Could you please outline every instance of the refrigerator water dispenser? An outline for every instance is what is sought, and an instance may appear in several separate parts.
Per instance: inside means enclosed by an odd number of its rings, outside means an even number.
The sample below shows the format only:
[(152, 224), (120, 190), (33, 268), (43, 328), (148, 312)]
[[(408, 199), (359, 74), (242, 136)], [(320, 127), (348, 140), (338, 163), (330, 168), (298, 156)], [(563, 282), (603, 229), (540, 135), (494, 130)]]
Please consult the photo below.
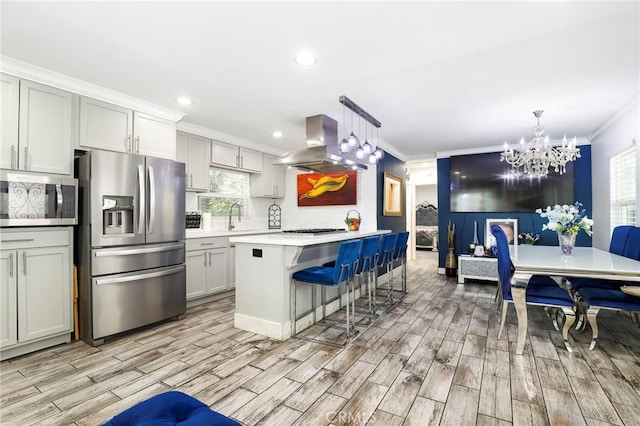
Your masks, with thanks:
[(134, 216), (133, 197), (127, 196), (103, 196), (103, 235), (118, 234), (129, 234), (134, 232), (133, 220)]

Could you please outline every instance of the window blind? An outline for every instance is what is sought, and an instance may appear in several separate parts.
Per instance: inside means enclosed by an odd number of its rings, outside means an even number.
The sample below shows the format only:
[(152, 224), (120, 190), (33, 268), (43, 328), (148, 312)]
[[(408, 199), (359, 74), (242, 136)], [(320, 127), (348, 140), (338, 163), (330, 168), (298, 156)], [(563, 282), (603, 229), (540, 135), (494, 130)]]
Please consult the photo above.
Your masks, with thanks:
[(637, 180), (638, 172), (635, 149), (635, 146), (632, 147), (610, 158), (610, 222), (611, 230), (617, 226), (622, 225), (637, 225), (637, 216), (636, 208)]

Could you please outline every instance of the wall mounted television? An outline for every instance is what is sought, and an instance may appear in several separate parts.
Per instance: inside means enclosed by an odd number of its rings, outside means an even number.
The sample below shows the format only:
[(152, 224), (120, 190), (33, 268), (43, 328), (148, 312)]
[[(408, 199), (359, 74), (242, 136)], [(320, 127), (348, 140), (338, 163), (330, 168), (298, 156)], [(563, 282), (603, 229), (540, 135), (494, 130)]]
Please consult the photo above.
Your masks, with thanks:
[(456, 156), (450, 157), (450, 212), (533, 212), (537, 208), (543, 208), (549, 205), (560, 204), (570, 204), (574, 202), (574, 165), (570, 161), (566, 167), (566, 173), (562, 175), (551, 171), (546, 178), (531, 178), (523, 173), (513, 174), (511, 165), (500, 161), (500, 153), (487, 153), (474, 155)]

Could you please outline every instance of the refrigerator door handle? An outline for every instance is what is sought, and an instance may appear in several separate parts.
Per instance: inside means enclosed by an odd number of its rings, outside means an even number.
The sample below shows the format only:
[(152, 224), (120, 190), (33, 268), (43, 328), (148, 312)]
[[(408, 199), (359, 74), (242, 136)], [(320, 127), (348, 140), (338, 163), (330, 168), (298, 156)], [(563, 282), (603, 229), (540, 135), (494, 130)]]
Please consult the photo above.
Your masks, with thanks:
[(170, 275), (180, 272), (184, 270), (184, 266), (182, 265), (173, 268), (164, 270), (159, 272), (146, 273), (133, 275), (132, 276), (112, 278), (96, 279), (96, 285), (102, 285), (120, 283), (135, 281), (140, 281), (138, 280), (160, 277)]
[(144, 214), (146, 209), (145, 196), (145, 183), (143, 165), (139, 164), (138, 167), (138, 189), (139, 193), (138, 224), (138, 234), (143, 234), (144, 232), (143, 226), (144, 220)]
[(182, 249), (184, 247), (182, 243), (177, 244), (166, 245), (161, 247), (152, 247), (148, 248), (132, 249), (112, 251), (96, 251), (94, 254), (95, 257), (100, 257), (121, 256), (142, 254), (155, 253), (176, 250)]
[(150, 213), (149, 215), (148, 232), (149, 234), (153, 234), (153, 230), (155, 225), (156, 213), (156, 197), (155, 190), (156, 192), (155, 183), (155, 177), (154, 170), (153, 166), (148, 166), (149, 180), (149, 201), (150, 205), (149, 209)]

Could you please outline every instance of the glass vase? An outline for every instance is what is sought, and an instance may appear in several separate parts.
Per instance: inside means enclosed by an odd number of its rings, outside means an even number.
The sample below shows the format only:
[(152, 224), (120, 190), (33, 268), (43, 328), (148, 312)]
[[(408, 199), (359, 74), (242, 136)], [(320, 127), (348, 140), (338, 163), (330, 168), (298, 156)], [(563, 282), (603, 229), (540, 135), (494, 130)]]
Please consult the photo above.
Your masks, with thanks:
[(562, 251), (563, 255), (571, 255), (574, 247), (575, 247), (576, 234), (562, 233), (558, 233), (559, 244)]

